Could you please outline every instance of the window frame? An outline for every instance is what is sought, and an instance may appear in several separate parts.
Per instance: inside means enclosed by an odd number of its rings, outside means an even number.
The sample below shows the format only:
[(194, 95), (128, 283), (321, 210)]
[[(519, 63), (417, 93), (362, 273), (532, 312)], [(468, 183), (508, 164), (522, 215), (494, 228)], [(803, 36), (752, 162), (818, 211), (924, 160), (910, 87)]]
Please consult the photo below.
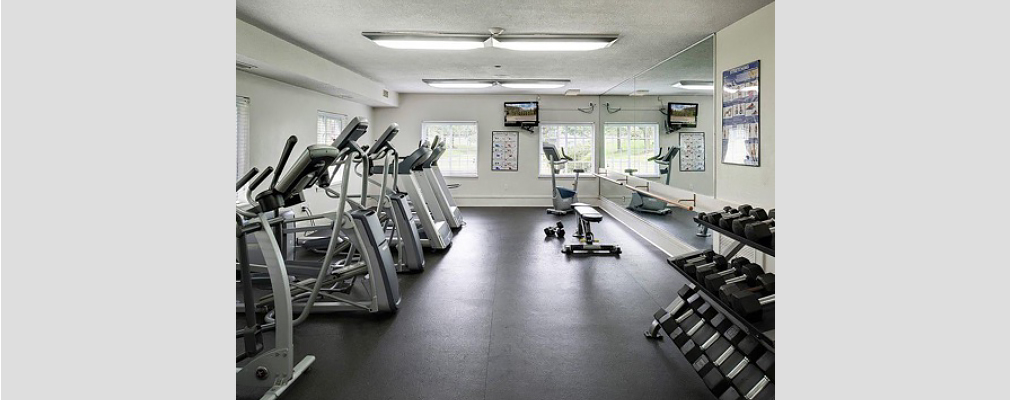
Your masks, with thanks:
[[(592, 128), (590, 144), (590, 164), (585, 173), (580, 174), (580, 177), (584, 177), (589, 178), (591, 173), (595, 172), (597, 168), (596, 159), (596, 142), (598, 139), (596, 135), (596, 122), (540, 122), (538, 126), (539, 153), (538, 168), (538, 178), (551, 178), (551, 170), (545, 171), (542, 170), (546, 157), (543, 151), (544, 135), (544, 127), (551, 125), (587, 125)], [(575, 177), (575, 173), (568, 173), (562, 172), (555, 175), (558, 177)]]
[[(445, 177), (464, 178), (479, 178), (480, 160), (479, 156), (480, 144), (480, 138), (479, 134), (480, 130), (478, 121), (422, 121), (421, 126), (421, 142), (429, 140), (427, 127), (430, 125), (446, 124), (473, 125), (475, 131), (476, 143), (474, 153), (474, 169), (472, 173), (459, 173), (445, 166), (452, 162), (445, 163), (441, 163), (449, 153), (450, 148), (447, 147), (446, 153), (444, 153), (440, 159), (440, 171)], [(454, 142), (446, 140), (447, 146)]]
[[(321, 110), (317, 110), (316, 117), (316, 124), (317, 128), (316, 135), (316, 144), (322, 144), (327, 145), (331, 144), (342, 131), (347, 121), (347, 115), (338, 113)], [(333, 137), (327, 141), (325, 140), (321, 141), (320, 130), (319, 132), (320, 120), (324, 118), (338, 121), (339, 125), (338, 129), (334, 132)], [(323, 138), (325, 138), (325, 132), (323, 132)]]
[[(604, 146), (604, 155), (608, 155), (607, 146), (607, 125), (620, 126), (651, 125), (656, 126), (654, 144), (652, 151), (652, 155), (658, 154), (661, 148), (664, 148), (660, 144), (660, 124), (657, 122), (604, 122), (602, 138)], [(655, 168), (655, 173), (643, 173), (635, 172), (634, 176), (645, 178), (657, 178), (662, 177), (659, 166), (659, 165), (653, 162), (651, 163)], [(605, 156), (604, 163), (609, 172), (624, 173), (623, 169), (614, 171), (609, 171), (609, 167), (606, 166), (607, 160)]]

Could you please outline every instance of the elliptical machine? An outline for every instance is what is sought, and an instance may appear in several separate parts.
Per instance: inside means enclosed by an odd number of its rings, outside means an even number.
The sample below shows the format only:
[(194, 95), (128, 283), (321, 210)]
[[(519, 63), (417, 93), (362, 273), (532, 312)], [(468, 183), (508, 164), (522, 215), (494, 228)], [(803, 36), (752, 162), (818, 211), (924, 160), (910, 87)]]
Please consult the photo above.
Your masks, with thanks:
[[(238, 385), (268, 389), (261, 399), (277, 399), (316, 359), (309, 354), (295, 364), (296, 355), (293, 343), (293, 321), (292, 297), (286, 263), (274, 230), (283, 222), (283, 218), (271, 218), (283, 207), (293, 206), (305, 201), (302, 193), (307, 187), (317, 184), (325, 185), (325, 170), (338, 158), (338, 149), (324, 145), (310, 145), (291, 167), (287, 174), (281, 175), (297, 140), (292, 136), (286, 143), (276, 170), (269, 166), (257, 176), (257, 169), (253, 168), (236, 183), (236, 190), (241, 189), (248, 181), (253, 180), (246, 191), (246, 198), (252, 207), (248, 209), (236, 208), (236, 254), (244, 305), (254, 303), (252, 266), (250, 262), (247, 235), (253, 236), (264, 259), (264, 268), (267, 272), (272, 295), (274, 321), (269, 328), (275, 330), (275, 347), (264, 351), (262, 333), (268, 328), (257, 322), (256, 308), (246, 307), (243, 311), (246, 325), (236, 333), (243, 340), (244, 352), (237, 356), (237, 362), (250, 361), (236, 368)], [(272, 173), (273, 177), (269, 188), (253, 196), (253, 191)]]
[(572, 169), (575, 174), (575, 179), (571, 190), (558, 186), (556, 182), (556, 175), (565, 164), (573, 159), (565, 154), (563, 147), (559, 153), (557, 148), (553, 144), (545, 142), (543, 145), (543, 149), (545, 156), (548, 160), (551, 167), (552, 196), (553, 208), (548, 208), (546, 212), (557, 215), (565, 215), (573, 210), (573, 204), (578, 203), (577, 192), (579, 174), (585, 172), (583, 169)]
[[(671, 209), (667, 207), (667, 202), (633, 190), (630, 203), (626, 208), (636, 211), (653, 213), (661, 215), (665, 215), (671, 212)], [(679, 147), (670, 147), (665, 155), (661, 149), (659, 154), (649, 158), (648, 160), (660, 165), (660, 173), (666, 175), (664, 184), (669, 185), (671, 160), (679, 151)], [(632, 175), (637, 170), (631, 169), (624, 170), (628, 175)]]

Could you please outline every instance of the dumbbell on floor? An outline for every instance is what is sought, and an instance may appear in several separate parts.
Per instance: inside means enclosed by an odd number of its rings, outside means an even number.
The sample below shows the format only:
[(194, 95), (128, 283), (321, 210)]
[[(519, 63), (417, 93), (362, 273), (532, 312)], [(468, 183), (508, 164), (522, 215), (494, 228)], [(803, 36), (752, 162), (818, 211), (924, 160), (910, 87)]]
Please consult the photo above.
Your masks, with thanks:
[(549, 237), (556, 237), (561, 238), (564, 236), (565, 232), (562, 222), (558, 221), (554, 227), (550, 227), (544, 228), (545, 235)]

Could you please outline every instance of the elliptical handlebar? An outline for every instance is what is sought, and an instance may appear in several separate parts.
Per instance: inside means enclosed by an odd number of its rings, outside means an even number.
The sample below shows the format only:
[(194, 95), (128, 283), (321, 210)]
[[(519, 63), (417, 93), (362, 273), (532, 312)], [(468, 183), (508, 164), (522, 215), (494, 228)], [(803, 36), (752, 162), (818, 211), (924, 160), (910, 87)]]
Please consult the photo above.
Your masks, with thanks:
[(259, 171), (257, 168), (253, 167), (244, 175), (236, 182), (236, 191), (240, 190), (246, 183), (254, 177)]
[(281, 154), (280, 159), (274, 171), (275, 172), (270, 186), (271, 190), (275, 188), (277, 183), (281, 176), (286, 163), (294, 147), (298, 140), (295, 135), (291, 135), (287, 140)]

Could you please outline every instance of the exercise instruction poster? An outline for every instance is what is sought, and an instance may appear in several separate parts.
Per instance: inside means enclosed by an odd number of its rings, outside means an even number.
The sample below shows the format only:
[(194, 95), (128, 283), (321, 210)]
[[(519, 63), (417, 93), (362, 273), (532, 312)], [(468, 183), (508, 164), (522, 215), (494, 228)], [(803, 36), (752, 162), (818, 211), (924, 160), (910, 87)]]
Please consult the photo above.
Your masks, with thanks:
[(518, 171), (518, 131), (492, 131), (492, 171)]
[(723, 72), (722, 111), (722, 163), (731, 164), (749, 166), (760, 166), (759, 83), (759, 72), (760, 60), (759, 60)]
[(704, 132), (679, 132), (680, 161), (680, 166), (679, 170), (682, 172), (698, 172), (705, 171), (705, 136)]

